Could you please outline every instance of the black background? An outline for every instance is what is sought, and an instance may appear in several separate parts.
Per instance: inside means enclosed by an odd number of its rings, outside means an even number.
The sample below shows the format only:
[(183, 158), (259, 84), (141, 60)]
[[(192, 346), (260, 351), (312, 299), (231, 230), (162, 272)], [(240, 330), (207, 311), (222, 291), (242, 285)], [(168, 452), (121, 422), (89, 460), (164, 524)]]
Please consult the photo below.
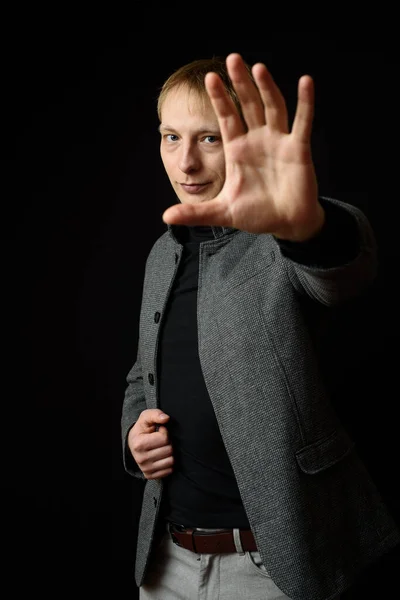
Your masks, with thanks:
[[(267, 41), (203, 41), (170, 45), (168, 36), (157, 45), (148, 37), (122, 36), (71, 26), (63, 28), (61, 16), (57, 26), (12, 27), (2, 49), (2, 152), (3, 265), (2, 269), (4, 382), (0, 428), (2, 433), (1, 512), (3, 581), (9, 578), (15, 593), (28, 590), (46, 597), (61, 597), (68, 587), (93, 594), (108, 589), (113, 598), (138, 597), (133, 575), (135, 536), (142, 485), (127, 476), (122, 467), (119, 422), (127, 372), (135, 359), (144, 261), (152, 244), (164, 230), (161, 213), (174, 199), (160, 161), (155, 98), (163, 81), (177, 66), (196, 58), (238, 51), (251, 63), (265, 61), (283, 92), (293, 115), (298, 79), (305, 72), (315, 77), (316, 107), (313, 142), (320, 192), (362, 206), (374, 226), (379, 243), (381, 268), (378, 281), (358, 321), (359, 340), (344, 351), (351, 374), (348, 411), (359, 428), (359, 446), (395, 516), (399, 518), (398, 475), (398, 311), (397, 305), (398, 141), (397, 85), (398, 59), (392, 48), (344, 50), (339, 39), (312, 35), (305, 45), (276, 32)], [(372, 598), (382, 584), (386, 592), (394, 590), (399, 561), (396, 552), (360, 584), (358, 597)]]

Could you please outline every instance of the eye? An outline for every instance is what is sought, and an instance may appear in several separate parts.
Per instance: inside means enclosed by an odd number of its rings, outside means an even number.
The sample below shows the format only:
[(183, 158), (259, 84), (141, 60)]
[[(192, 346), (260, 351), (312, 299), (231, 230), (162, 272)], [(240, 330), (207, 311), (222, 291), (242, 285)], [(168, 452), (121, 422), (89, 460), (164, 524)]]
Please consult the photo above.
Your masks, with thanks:
[(214, 135), (209, 135), (204, 138), (204, 141), (209, 144), (213, 144), (218, 141), (218, 137)]
[(171, 142), (175, 142), (178, 138), (179, 137), (174, 134), (168, 134), (164, 137), (168, 140), (167, 141)]

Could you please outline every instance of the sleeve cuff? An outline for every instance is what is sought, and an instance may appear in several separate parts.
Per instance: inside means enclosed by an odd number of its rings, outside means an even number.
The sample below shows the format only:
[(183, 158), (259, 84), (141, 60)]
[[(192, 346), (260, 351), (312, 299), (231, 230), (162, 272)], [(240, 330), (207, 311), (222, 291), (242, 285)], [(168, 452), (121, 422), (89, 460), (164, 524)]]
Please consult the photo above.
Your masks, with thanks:
[(325, 211), (325, 222), (320, 232), (314, 237), (304, 242), (296, 242), (275, 238), (283, 255), (291, 260), (304, 265), (321, 268), (335, 267), (352, 261), (358, 254), (360, 241), (356, 219), (349, 211), (327, 200), (319, 199)]

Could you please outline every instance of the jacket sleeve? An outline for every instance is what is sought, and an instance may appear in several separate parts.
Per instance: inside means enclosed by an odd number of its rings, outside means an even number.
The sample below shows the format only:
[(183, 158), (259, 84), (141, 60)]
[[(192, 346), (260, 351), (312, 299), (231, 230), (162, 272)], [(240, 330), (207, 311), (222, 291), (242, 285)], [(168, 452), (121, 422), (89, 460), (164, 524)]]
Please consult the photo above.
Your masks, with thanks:
[(122, 410), (121, 425), (123, 452), (123, 464), (126, 471), (137, 478), (144, 479), (144, 475), (140, 470), (130, 451), (127, 441), (128, 435), (130, 430), (137, 420), (140, 414), (146, 407), (140, 356), (140, 352), (138, 351), (137, 359), (133, 366), (129, 372), (126, 379), (128, 384), (125, 393)]
[(334, 306), (358, 296), (371, 286), (377, 276), (378, 266), (378, 256), (376, 239), (369, 220), (361, 209), (341, 201), (323, 197), (321, 202), (325, 208), (327, 219), (322, 233), (310, 242), (287, 242), (276, 240), (291, 282), (298, 291), (327, 306)]

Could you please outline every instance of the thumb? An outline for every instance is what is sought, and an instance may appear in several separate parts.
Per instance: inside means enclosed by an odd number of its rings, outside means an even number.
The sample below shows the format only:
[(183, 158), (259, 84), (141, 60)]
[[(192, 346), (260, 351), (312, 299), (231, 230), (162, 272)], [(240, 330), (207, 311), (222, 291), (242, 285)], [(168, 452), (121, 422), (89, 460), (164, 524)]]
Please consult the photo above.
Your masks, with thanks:
[(154, 430), (154, 426), (160, 424), (166, 423), (170, 417), (165, 413), (159, 409), (145, 409), (141, 414), (139, 418), (141, 425), (143, 429), (149, 429)]
[(228, 227), (232, 226), (232, 220), (229, 211), (229, 205), (217, 197), (212, 200), (195, 204), (176, 204), (166, 209), (162, 216), (163, 221), (168, 224), (177, 224), (194, 226), (198, 225), (223, 226)]

